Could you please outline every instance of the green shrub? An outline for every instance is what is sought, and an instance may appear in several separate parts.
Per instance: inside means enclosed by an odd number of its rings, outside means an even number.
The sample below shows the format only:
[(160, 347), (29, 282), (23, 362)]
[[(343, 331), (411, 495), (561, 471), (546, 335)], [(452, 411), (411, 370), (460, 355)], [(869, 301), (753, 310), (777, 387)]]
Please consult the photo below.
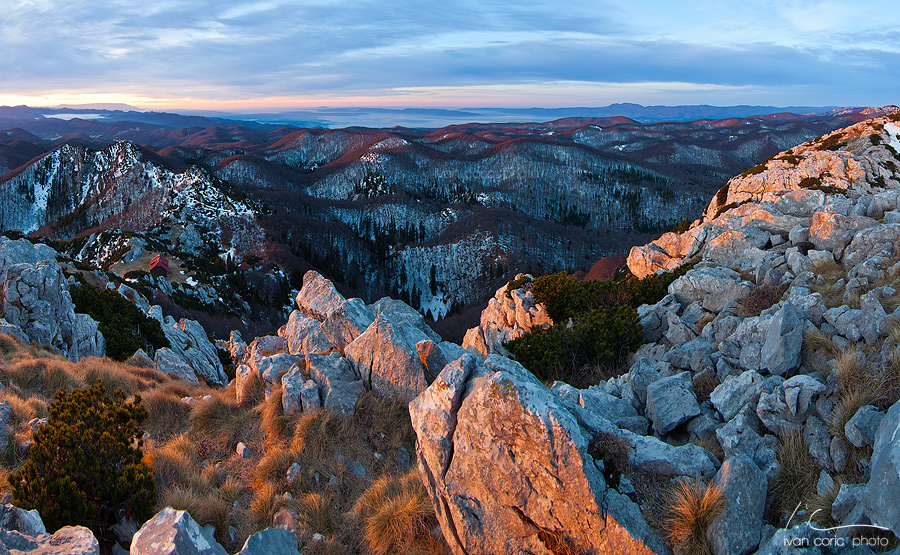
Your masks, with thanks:
[(69, 291), (77, 311), (88, 314), (99, 323), (99, 329), (107, 342), (107, 356), (122, 362), (139, 349), (145, 349), (150, 345), (155, 349), (171, 346), (161, 328), (159, 322), (143, 314), (129, 301), (113, 290), (101, 290), (83, 282), (79, 287), (74, 287)]
[(142, 460), (142, 432), (139, 426), (148, 415), (136, 394), (133, 402), (126, 402), (124, 393), (120, 388), (109, 396), (101, 381), (87, 389), (76, 389), (69, 393), (60, 390), (48, 408), (48, 422), (34, 433), (34, 443), (24, 466), (7, 478), (13, 488), (15, 505), (28, 509), (37, 509), (48, 529), (54, 531), (66, 525), (83, 525), (89, 528), (103, 540), (109, 528), (124, 516), (140, 523), (151, 516), (156, 499), (156, 490), (152, 471)]
[(766, 163), (764, 162), (748, 169), (742, 172), (741, 175), (743, 177), (760, 174), (766, 170)]
[(584, 366), (595, 366), (603, 368), (617, 365), (641, 343), (641, 329), (636, 310), (630, 306), (623, 305), (608, 309), (600, 308), (573, 320), (571, 325), (563, 323), (546, 330), (534, 331), (505, 344), (520, 363), (541, 379), (550, 381), (560, 380), (582, 387), (590, 377)]
[(536, 302), (544, 304), (556, 325), (547, 330), (534, 330), (504, 345), (520, 363), (542, 380), (562, 380), (577, 386), (588, 385), (593, 377), (590, 373), (598, 369), (607, 371), (620, 365), (630, 353), (642, 343), (642, 332), (636, 309), (643, 304), (653, 304), (666, 295), (669, 284), (693, 266), (689, 263), (673, 272), (651, 275), (641, 280), (633, 276), (609, 281), (581, 281), (571, 278), (563, 272), (534, 278), (532, 291)]

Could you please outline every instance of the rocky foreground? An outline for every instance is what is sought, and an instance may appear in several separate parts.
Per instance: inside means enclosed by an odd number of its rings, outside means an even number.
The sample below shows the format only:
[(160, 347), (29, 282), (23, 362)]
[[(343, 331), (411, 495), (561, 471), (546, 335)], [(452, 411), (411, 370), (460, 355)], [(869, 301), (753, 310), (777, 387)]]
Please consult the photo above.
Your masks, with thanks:
[[(237, 365), (234, 389), (238, 403), (256, 381), (281, 386), (284, 414), (322, 409), (352, 415), (358, 396), (368, 390), (407, 399), (418, 442), (417, 461), (447, 543), (455, 554), (498, 553), (552, 554), (567, 549), (591, 553), (669, 553), (671, 548), (653, 508), (653, 490), (677, 480), (709, 481), (724, 491), (725, 506), (706, 533), (713, 554), (784, 553), (797, 543), (819, 541), (809, 553), (841, 552), (853, 531), (876, 525), (900, 535), (900, 382), (900, 291), (900, 179), (900, 128), (889, 118), (877, 118), (789, 150), (731, 180), (687, 231), (668, 234), (628, 255), (628, 268), (639, 277), (693, 263), (658, 304), (639, 308), (646, 341), (622, 375), (580, 390), (558, 381), (548, 388), (506, 353), (501, 344), (535, 326), (552, 326), (543, 307), (535, 304), (528, 289), (500, 289), (462, 346), (443, 341), (409, 305), (386, 298), (371, 304), (342, 297), (320, 273), (308, 272), (296, 300), (296, 309), (277, 335), (221, 342)], [(77, 358), (103, 355), (103, 340), (96, 326), (66, 303), (69, 284), (48, 247), (10, 240), (0, 242), (3, 289), (3, 331)], [(125, 285), (118, 291), (161, 322), (172, 347), (155, 352), (155, 367), (188, 380), (222, 384), (227, 381), (212, 344), (197, 322), (170, 319)], [(831, 531), (820, 531), (806, 508), (786, 507), (782, 451), (793, 438), (800, 438), (801, 456), (810, 458), (817, 498), (827, 500)], [(166, 509), (145, 525), (161, 526), (175, 551), (143, 550), (144, 529), (131, 540), (131, 553), (218, 553), (217, 544), (183, 513)], [(52, 543), (28, 516), (33, 527), (19, 532)]]

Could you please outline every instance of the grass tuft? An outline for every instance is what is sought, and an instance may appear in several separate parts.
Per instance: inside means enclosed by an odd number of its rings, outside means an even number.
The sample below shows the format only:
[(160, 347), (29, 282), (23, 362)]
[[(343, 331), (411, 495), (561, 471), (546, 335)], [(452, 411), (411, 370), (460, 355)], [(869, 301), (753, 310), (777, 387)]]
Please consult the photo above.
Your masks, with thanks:
[(693, 555), (707, 555), (712, 552), (707, 539), (707, 531), (717, 517), (725, 511), (726, 502), (722, 490), (714, 485), (687, 480), (678, 482), (670, 494), (669, 503), (669, 516), (666, 521), (668, 531), (667, 538), (677, 552)]

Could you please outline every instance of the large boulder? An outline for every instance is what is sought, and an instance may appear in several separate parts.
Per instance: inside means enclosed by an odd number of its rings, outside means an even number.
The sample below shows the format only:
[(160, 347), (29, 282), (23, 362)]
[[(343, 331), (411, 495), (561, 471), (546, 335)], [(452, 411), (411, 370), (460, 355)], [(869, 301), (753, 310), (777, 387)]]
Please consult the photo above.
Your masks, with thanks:
[[(509, 290), (504, 286), (497, 290), (493, 298), (488, 301), (488, 306), (482, 311), (479, 325), (468, 330), (461, 345), (468, 350), (481, 356), (487, 356), (493, 353), (508, 354), (501, 344), (520, 337), (535, 327), (545, 329), (554, 325), (543, 304), (536, 304), (529, 283), (520, 288)], [(531, 276), (519, 274), (516, 279), (525, 279), (530, 280)]]
[(227, 555), (226, 550), (214, 540), (208, 536), (186, 511), (166, 507), (143, 525), (133, 537), (130, 550), (131, 555)]
[(151, 307), (149, 315), (160, 321), (162, 329), (170, 344), (172, 352), (183, 360), (194, 372), (197, 376), (212, 385), (224, 385), (228, 383), (228, 379), (218, 355), (215, 345), (211, 343), (205, 329), (196, 321), (182, 318), (176, 322), (171, 316), (161, 317), (161, 311), (153, 310), (157, 307)]
[(761, 358), (760, 362), (762, 367), (768, 370), (771, 374), (781, 376), (796, 369), (800, 363), (800, 353), (803, 340), (804, 322), (791, 302), (785, 302), (771, 320), (765, 334), (765, 341), (762, 347)]
[(426, 375), (426, 369), (421, 363), (416, 346), (417, 341), (427, 339), (421, 331), (419, 336), (410, 337), (409, 332), (416, 329), (408, 327), (404, 329), (401, 324), (394, 323), (379, 315), (366, 331), (345, 347), (345, 354), (358, 377), (372, 389), (387, 395), (398, 395), (410, 400), (426, 389), (434, 377)]
[(888, 411), (881, 421), (876, 436), (871, 459), (871, 472), (866, 491), (862, 497), (862, 502), (873, 524), (889, 528), (896, 534), (900, 534), (900, 505), (897, 501), (900, 497), (900, 402), (896, 402)]
[(309, 270), (304, 275), (302, 287), (296, 298), (298, 309), (304, 314), (321, 322), (327, 318), (341, 306), (346, 300), (334, 287), (333, 283), (314, 270)]
[(658, 380), (650, 384), (647, 389), (647, 412), (653, 423), (654, 429), (660, 434), (667, 434), (683, 423), (700, 414), (700, 408), (692, 388), (691, 372), (683, 372), (676, 375)]
[(625, 498), (607, 492), (603, 478), (587, 451), (589, 439), (573, 416), (555, 395), (519, 364), (493, 354), (480, 366), (474, 357), (464, 357), (447, 365), (432, 385), (409, 405), (412, 421), (418, 437), (417, 450), (421, 472), (445, 536), (454, 553), (553, 553), (541, 538), (549, 534), (558, 535), (573, 547), (597, 553), (658, 553), (668, 551), (643, 520), (638, 508)]
[(69, 285), (58, 263), (52, 258), (31, 263), (27, 262), (15, 263), (7, 259), (0, 264), (3, 268), (2, 295), (0, 302), (1, 315), (10, 325), (20, 328), (31, 341), (43, 346), (52, 347), (74, 360), (90, 356), (103, 356), (105, 352), (105, 340), (98, 330), (98, 323), (86, 315), (76, 315), (69, 291)]
[(354, 298), (344, 302), (335, 309), (331, 313), (322, 323), (321, 329), (327, 339), (338, 348), (342, 348), (362, 334), (373, 321), (375, 317), (360, 298)]
[(285, 339), (285, 350), (290, 354), (305, 354), (314, 353), (323, 354), (335, 349), (334, 344), (330, 342), (323, 332), (321, 322), (304, 314), (298, 310), (294, 310), (290, 315), (287, 323), (278, 330), (278, 335)]
[(714, 482), (716, 487), (720, 488), (726, 503), (724, 513), (712, 523), (707, 534), (714, 555), (743, 555), (752, 551), (759, 545), (765, 507), (767, 484), (766, 477), (752, 460), (741, 454), (725, 460), (717, 474)]
[(299, 555), (296, 534), (283, 529), (273, 528), (268, 528), (252, 535), (247, 539), (243, 547), (236, 555)]

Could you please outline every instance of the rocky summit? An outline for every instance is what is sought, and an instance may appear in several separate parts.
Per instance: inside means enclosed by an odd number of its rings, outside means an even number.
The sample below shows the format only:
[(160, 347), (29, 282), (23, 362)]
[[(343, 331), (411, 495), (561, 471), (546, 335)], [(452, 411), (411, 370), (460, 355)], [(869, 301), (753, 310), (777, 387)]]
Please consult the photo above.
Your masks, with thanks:
[[(633, 308), (644, 341), (623, 365), (582, 389), (560, 381), (542, 381), (512, 355), (507, 342), (575, 323), (564, 318), (555, 322), (535, 291), (537, 279), (524, 275), (498, 289), (461, 345), (443, 340), (409, 304), (387, 297), (371, 302), (343, 295), (321, 272), (307, 271), (276, 334), (213, 340), (199, 321), (171, 314), (136, 289), (110, 281), (106, 285), (158, 325), (168, 345), (127, 359), (176, 395), (166, 414), (221, 435), (190, 443), (199, 431), (146, 434), (156, 479), (169, 488), (147, 522), (121, 521), (118, 541), (134, 554), (230, 553), (369, 552), (338, 539), (337, 522), (353, 522), (375, 553), (408, 552), (396, 536), (377, 544), (378, 506), (411, 506), (428, 518), (407, 531), (438, 552), (458, 555), (528, 553), (655, 554), (709, 552), (715, 555), (789, 553), (807, 544), (809, 553), (867, 553), (893, 546), (900, 529), (900, 139), (898, 116), (881, 116), (796, 146), (736, 176), (717, 192), (699, 219), (628, 253), (627, 268), (637, 279), (680, 269), (657, 302)], [(74, 360), (105, 356), (108, 345), (97, 320), (74, 311), (73, 291), (91, 285), (76, 277), (54, 249), (37, 241), (0, 239), (0, 332)], [(48, 535), (40, 515), (7, 505), (0, 512), (0, 552), (98, 553), (98, 541), (86, 528), (64, 527)], [(408, 413), (409, 444), (392, 443), (364, 414), (391, 403)], [(22, 444), (21, 403), (0, 402), (0, 434), (7, 445)], [(367, 449), (336, 444), (362, 426)], [(213, 488), (214, 511), (192, 498), (201, 487)], [(249, 475), (256, 490), (242, 493), (238, 483)], [(266, 439), (240, 432), (256, 422)], [(237, 526), (238, 515), (250, 513), (254, 524)], [(355, 487), (361, 493), (350, 502), (340, 496)], [(190, 486), (177, 482), (198, 467)]]

